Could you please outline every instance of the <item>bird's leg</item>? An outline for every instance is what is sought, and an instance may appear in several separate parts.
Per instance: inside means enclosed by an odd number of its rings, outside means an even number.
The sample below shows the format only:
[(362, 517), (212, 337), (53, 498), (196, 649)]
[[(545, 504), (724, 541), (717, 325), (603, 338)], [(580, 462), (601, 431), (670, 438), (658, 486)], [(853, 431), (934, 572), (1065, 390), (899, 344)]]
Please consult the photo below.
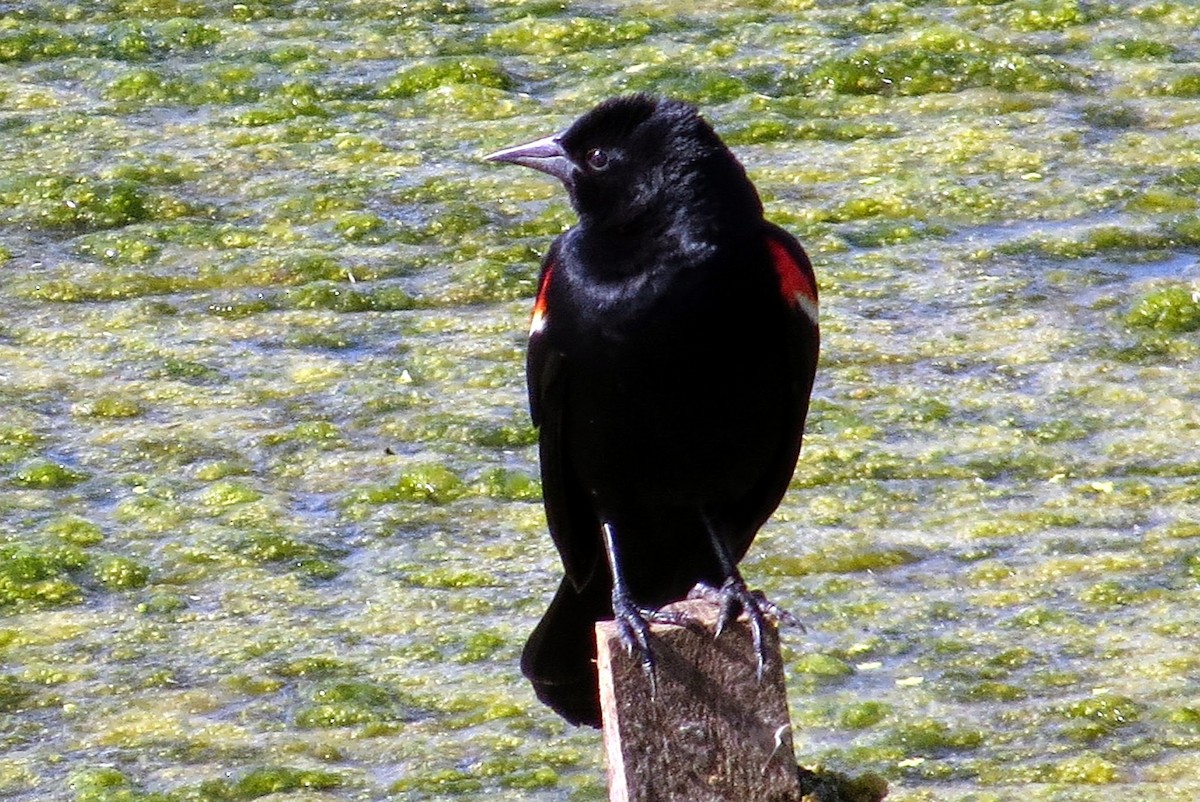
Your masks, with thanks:
[(628, 654), (632, 655), (636, 652), (644, 672), (649, 680), (652, 697), (656, 689), (654, 662), (650, 646), (648, 621), (655, 618), (657, 612), (637, 606), (628, 592), (620, 566), (614, 530), (610, 523), (604, 522), (601, 528), (604, 546), (612, 580), (612, 607), (618, 635)]
[(715, 634), (718, 638), (729, 623), (735, 620), (742, 611), (746, 612), (749, 620), (757, 662), (757, 677), (761, 681), (764, 674), (767, 655), (763, 634), (766, 624), (765, 616), (769, 615), (780, 622), (800, 626), (800, 621), (791, 613), (766, 599), (762, 592), (749, 590), (724, 540), (706, 518), (706, 526), (719, 567), (726, 578), (719, 589), (701, 583), (688, 595), (694, 598), (705, 598), (721, 605)]

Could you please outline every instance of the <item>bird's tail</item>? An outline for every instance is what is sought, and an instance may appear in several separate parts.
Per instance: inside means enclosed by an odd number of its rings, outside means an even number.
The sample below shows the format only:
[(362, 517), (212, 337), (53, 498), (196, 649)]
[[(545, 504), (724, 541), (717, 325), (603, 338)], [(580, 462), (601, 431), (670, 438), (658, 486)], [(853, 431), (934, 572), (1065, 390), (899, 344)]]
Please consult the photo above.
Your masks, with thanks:
[(539, 699), (572, 723), (599, 727), (601, 722), (594, 627), (596, 621), (611, 616), (610, 593), (603, 583), (592, 581), (577, 591), (565, 577), (546, 612), (526, 643), (521, 658), (521, 672), (530, 680)]

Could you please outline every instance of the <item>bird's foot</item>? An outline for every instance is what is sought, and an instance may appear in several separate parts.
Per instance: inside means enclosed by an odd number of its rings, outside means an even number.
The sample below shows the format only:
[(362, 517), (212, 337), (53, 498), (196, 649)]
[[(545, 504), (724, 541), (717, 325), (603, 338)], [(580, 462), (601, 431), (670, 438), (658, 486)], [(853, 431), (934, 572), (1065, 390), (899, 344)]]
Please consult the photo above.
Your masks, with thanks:
[(649, 624), (654, 623), (668, 624), (678, 626), (688, 626), (690, 622), (686, 616), (675, 612), (658, 610), (639, 606), (625, 595), (613, 594), (612, 605), (618, 638), (625, 648), (627, 653), (632, 656), (636, 655), (649, 683), (652, 697), (656, 695), (657, 685), (655, 671), (655, 662), (651, 645)]
[(652, 697), (657, 689), (654, 670), (654, 660), (650, 643), (649, 622), (655, 611), (637, 606), (626, 595), (614, 593), (612, 601), (613, 613), (619, 639), (630, 656), (636, 655), (650, 684)]
[(803, 628), (801, 621), (790, 612), (768, 600), (761, 591), (751, 591), (740, 576), (736, 574), (726, 579), (719, 589), (703, 583), (697, 584), (689, 594), (689, 598), (702, 599), (717, 603), (721, 607), (714, 636), (719, 637), (729, 624), (735, 621), (744, 610), (748, 617), (757, 661), (756, 670), (757, 677), (760, 682), (764, 676), (767, 657), (764, 634), (767, 616), (779, 623)]

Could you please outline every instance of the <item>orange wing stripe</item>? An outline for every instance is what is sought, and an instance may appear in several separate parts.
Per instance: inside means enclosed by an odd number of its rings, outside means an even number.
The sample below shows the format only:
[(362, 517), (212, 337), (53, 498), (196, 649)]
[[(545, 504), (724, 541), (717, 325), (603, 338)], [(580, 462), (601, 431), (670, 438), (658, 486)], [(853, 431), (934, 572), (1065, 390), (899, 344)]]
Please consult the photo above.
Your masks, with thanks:
[(547, 292), (554, 266), (549, 266), (543, 273), (531, 315), (530, 332), (531, 336), (538, 333), (544, 329), (547, 321)]
[(780, 281), (780, 289), (786, 301), (797, 306), (815, 322), (818, 298), (814, 277), (811, 270), (800, 264), (785, 245), (774, 239), (768, 239), (768, 245), (772, 258), (773, 264)]
[(771, 252), (774, 267), (779, 277), (781, 290), (789, 301), (793, 301), (797, 296), (802, 296), (812, 301), (816, 302), (816, 292), (812, 280), (800, 266), (785, 246), (776, 240), (772, 239), (767, 242)]

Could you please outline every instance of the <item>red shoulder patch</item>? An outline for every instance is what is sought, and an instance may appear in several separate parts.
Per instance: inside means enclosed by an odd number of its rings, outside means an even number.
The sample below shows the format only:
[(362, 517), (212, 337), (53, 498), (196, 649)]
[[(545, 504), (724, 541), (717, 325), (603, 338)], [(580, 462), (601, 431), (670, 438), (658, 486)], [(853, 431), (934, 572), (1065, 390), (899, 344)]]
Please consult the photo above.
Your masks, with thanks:
[(553, 270), (553, 265), (548, 265), (542, 274), (532, 312), (529, 332), (530, 336), (540, 333), (545, 327), (548, 319), (547, 298), (547, 293)]
[(779, 278), (781, 294), (788, 303), (795, 306), (809, 318), (815, 326), (818, 316), (818, 297), (814, 274), (806, 261), (799, 261), (786, 246), (773, 237), (769, 237), (767, 241), (774, 268)]

